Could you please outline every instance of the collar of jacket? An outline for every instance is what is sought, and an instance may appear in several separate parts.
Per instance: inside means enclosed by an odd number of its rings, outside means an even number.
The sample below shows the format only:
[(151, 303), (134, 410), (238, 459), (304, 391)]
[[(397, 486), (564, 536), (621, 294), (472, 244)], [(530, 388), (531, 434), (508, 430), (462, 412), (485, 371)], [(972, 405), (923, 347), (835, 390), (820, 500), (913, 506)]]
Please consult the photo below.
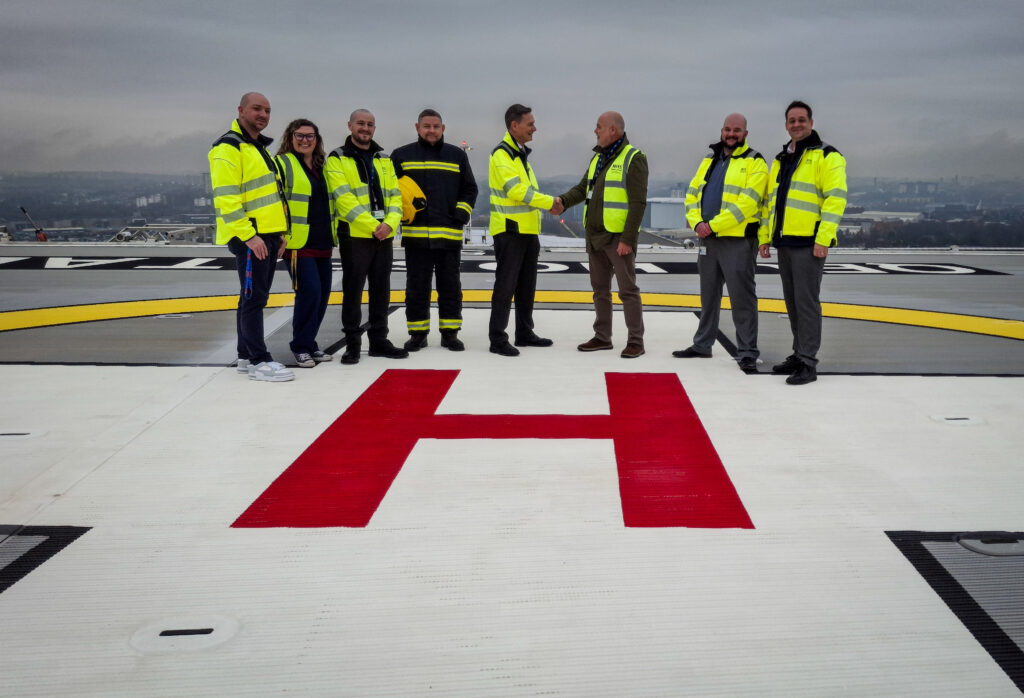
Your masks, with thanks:
[[(734, 158), (738, 158), (749, 149), (749, 146), (745, 140), (735, 148), (729, 157)], [(720, 141), (709, 145), (709, 147), (712, 151), (716, 159), (720, 157), (724, 147), (724, 141)]]
[[(349, 157), (356, 157), (362, 152), (367, 152), (353, 144), (350, 134), (346, 139), (342, 147), (343, 154)], [(382, 152), (383, 148), (373, 140), (371, 139), (370, 147), (368, 149), (371, 155), (377, 156), (375, 154)]]
[[(629, 144), (627, 135), (624, 132), (619, 143), (619, 147), (614, 150), (607, 153), (606, 154), (610, 162), (612, 158), (620, 152), (622, 148)], [(595, 145), (592, 150), (596, 153), (600, 153), (605, 150), (599, 145)]]
[[(811, 135), (796, 144), (793, 155), (798, 156), (805, 150), (809, 149), (822, 148), (823, 144), (817, 131), (812, 129)], [(792, 140), (783, 145), (782, 149), (776, 158), (780, 159), (788, 154), (788, 148)]]
[(521, 149), (514, 139), (511, 137), (510, 133), (506, 132), (503, 141), (512, 147), (512, 148), (525, 162), (532, 149), (524, 145), (523, 145)]
[(418, 136), (418, 142), (421, 147), (424, 148), (436, 151), (440, 151), (445, 144), (443, 134), (436, 144), (432, 144), (421, 137)]
[(253, 139), (249, 136), (248, 132), (243, 129), (237, 119), (234, 119), (232, 126), (232, 131), (240, 134), (244, 141), (248, 142), (255, 145), (259, 145), (265, 148), (269, 146), (273, 141), (274, 139), (259, 133), (257, 139)]

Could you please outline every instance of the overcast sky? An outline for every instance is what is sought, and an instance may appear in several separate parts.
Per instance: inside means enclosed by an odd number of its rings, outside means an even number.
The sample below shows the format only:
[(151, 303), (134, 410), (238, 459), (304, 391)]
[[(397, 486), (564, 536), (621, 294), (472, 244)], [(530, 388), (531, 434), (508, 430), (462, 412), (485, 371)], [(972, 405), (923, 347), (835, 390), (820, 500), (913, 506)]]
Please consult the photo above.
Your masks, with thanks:
[(348, 114), (358, 106), (372, 109), (378, 122), (377, 139), (387, 151), (414, 139), (415, 115), (427, 105), (443, 113), (448, 142), (469, 141), (475, 174), (485, 176), (487, 154), (504, 133), (503, 110), (514, 101), (532, 106), (537, 123), (532, 161), (541, 177), (582, 173), (589, 158), (596, 116), (608, 108), (623, 112), (631, 142), (647, 152), (653, 174), (688, 180), (729, 112), (740, 111), (749, 117), (750, 144), (771, 158), (787, 139), (782, 110), (795, 97), (812, 104), (817, 132), (846, 155), (851, 175), (926, 178), (961, 176), (1024, 177), (1024, 1), (889, 0), (845, 3), (756, 0), (623, 2), (511, 1), (469, 0), (272, 2), (265, 0), (2, 0), (0, 35), (0, 172), (76, 170), (201, 172), (210, 143), (230, 126), (241, 93), (260, 90), (270, 98), (273, 119), (265, 133), (277, 139), (289, 120), (303, 115), (316, 121), (330, 146), (343, 142)]

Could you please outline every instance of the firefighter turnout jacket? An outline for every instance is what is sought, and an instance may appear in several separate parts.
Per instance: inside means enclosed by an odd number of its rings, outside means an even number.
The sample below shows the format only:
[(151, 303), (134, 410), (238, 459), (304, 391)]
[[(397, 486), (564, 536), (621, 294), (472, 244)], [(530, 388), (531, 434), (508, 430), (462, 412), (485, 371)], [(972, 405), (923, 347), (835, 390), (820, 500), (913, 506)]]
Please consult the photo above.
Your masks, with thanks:
[[(713, 150), (703, 160), (688, 187), (685, 199), (685, 214), (690, 227), (695, 230), (699, 223), (706, 222), (717, 237), (743, 237), (747, 233), (751, 238), (757, 235), (762, 207), (768, 179), (768, 167), (763, 156), (744, 142), (733, 150), (723, 163), (720, 159), (724, 145), (721, 141), (708, 147)], [(712, 166), (727, 166), (724, 181), (721, 210), (712, 218), (706, 221), (702, 217), (702, 198)]]
[(273, 140), (261, 134), (253, 140), (235, 120), (230, 130), (216, 141), (209, 152), (211, 183), (217, 217), (216, 244), (226, 244), (235, 236), (243, 243), (257, 234), (287, 234), (289, 230), (288, 211), (284, 200), (281, 179), (275, 162), (266, 149)]
[(463, 226), (468, 223), (478, 194), (478, 189), (465, 151), (447, 143), (441, 138), (435, 146), (419, 137), (416, 142), (397, 148), (391, 156), (398, 178), (406, 176), (417, 182), (426, 200), (425, 209), (418, 211), (411, 222), (402, 226), (402, 247), (413, 247), (443, 249), (461, 249), (463, 240)]

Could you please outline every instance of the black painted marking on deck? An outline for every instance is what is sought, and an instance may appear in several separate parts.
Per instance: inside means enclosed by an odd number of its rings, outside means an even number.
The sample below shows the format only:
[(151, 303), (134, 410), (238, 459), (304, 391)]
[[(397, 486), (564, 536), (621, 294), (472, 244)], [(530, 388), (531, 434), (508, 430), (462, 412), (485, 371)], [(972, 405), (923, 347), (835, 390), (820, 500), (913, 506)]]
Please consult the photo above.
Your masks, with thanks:
[(159, 632), (159, 636), (163, 637), (182, 636), (210, 635), (214, 632), (214, 628), (198, 628), (194, 629), (170, 629)]
[[(945, 567), (932, 554), (923, 544), (928, 542), (953, 543), (962, 532), (886, 531), (887, 535), (930, 586), (1006, 674), (1019, 690), (1024, 691), (1024, 652)], [(998, 532), (1001, 537), (1024, 538), (1022, 533)], [(994, 536), (996, 532), (987, 532), (983, 537), (987, 539)]]
[(24, 553), (0, 570), (0, 594), (54, 556), (90, 529), (89, 527), (60, 526), (22, 526), (0, 525), (0, 541), (20, 536), (45, 537), (45, 540)]

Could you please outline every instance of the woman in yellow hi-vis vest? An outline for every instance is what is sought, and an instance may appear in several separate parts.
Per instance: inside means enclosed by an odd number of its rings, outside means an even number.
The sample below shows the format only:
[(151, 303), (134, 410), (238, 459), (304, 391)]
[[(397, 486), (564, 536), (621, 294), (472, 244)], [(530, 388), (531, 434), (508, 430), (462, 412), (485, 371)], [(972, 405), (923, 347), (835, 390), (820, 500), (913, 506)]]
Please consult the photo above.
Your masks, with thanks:
[(338, 241), (332, 225), (333, 211), (323, 172), (325, 157), (323, 142), (316, 125), (307, 119), (296, 119), (289, 124), (282, 137), (276, 159), (282, 177), (291, 220), (291, 234), (285, 255), (296, 293), (292, 325), (293, 333), (290, 347), (300, 368), (312, 368), (318, 363), (332, 360), (332, 356), (319, 349), (316, 338), (328, 305), (332, 279), (332, 252)]

